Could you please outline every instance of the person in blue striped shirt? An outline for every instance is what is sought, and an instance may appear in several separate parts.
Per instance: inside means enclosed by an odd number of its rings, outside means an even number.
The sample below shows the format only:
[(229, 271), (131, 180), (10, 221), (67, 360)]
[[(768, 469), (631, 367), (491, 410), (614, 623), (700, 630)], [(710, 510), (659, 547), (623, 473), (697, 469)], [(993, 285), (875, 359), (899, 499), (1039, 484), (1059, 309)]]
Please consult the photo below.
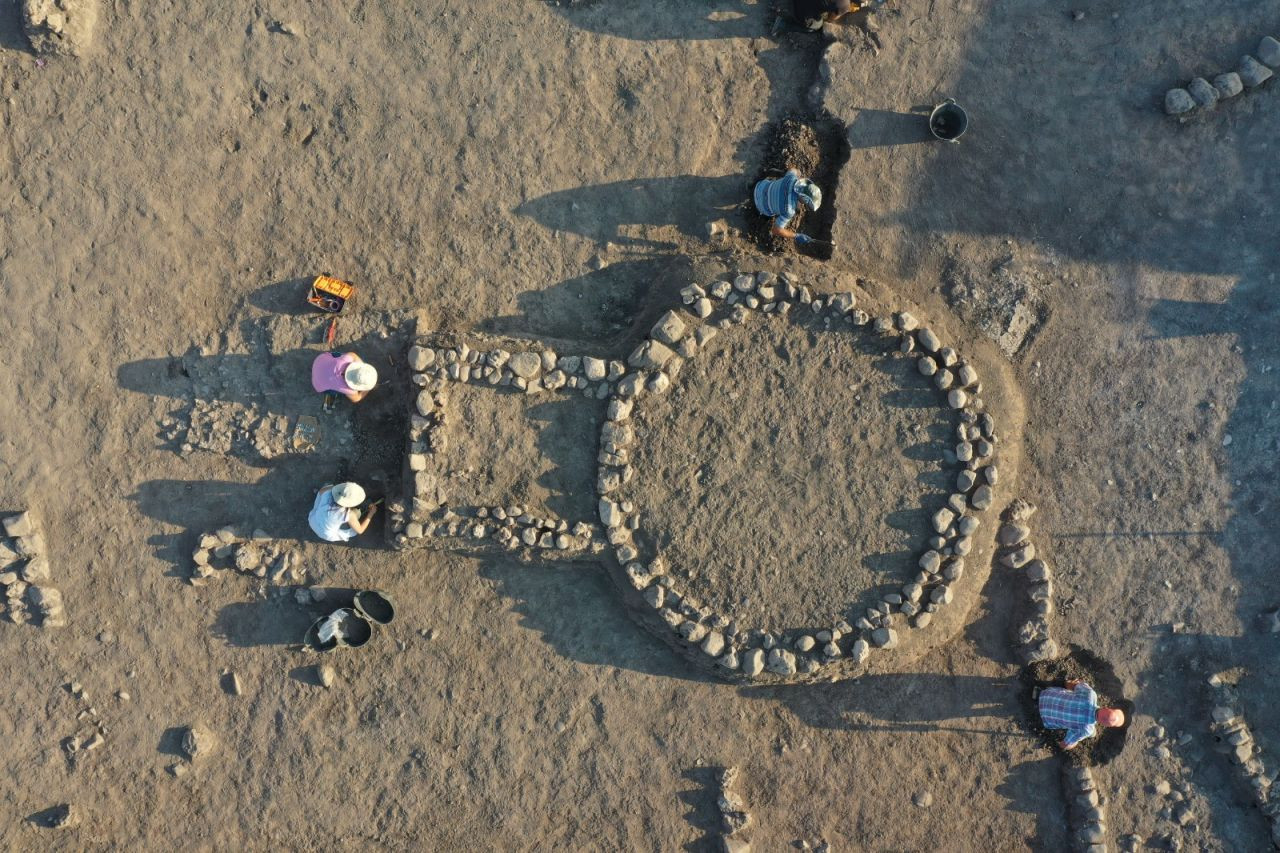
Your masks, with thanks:
[(797, 214), (800, 205), (804, 204), (816, 211), (821, 207), (822, 195), (820, 188), (810, 180), (803, 178), (794, 170), (789, 170), (783, 177), (775, 179), (762, 179), (755, 186), (753, 196), (755, 207), (762, 216), (774, 218), (771, 233), (782, 238), (794, 240), (797, 245), (804, 245), (813, 242), (813, 238), (787, 227)]

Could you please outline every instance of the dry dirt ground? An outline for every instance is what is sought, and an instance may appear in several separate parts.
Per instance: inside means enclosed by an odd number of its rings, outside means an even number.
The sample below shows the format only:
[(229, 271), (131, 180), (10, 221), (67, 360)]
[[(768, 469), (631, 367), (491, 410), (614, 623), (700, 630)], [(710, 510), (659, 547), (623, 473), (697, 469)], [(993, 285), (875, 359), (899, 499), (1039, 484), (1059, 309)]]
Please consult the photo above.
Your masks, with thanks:
[[(867, 277), (882, 302), (899, 297), (954, 334), (1003, 346), (1026, 408), (1017, 492), (1039, 504), (1035, 537), (1058, 572), (1057, 632), (1110, 660), (1138, 708), (1126, 751), (1099, 772), (1112, 844), (1132, 832), (1158, 849), (1265, 850), (1269, 832), (1208, 735), (1208, 675), (1239, 667), (1241, 704), (1272, 768), (1280, 761), (1277, 642), (1259, 617), (1280, 605), (1275, 549), (1278, 359), (1274, 206), (1280, 89), (1275, 81), (1182, 126), (1160, 114), (1164, 89), (1227, 67), (1280, 24), (1273, 3), (907, 0), (840, 30), (830, 86), (813, 93), (821, 42), (800, 33), (771, 38), (772, 10), (746, 0), (447, 4), (106, 0), (88, 53), (39, 61), (20, 34), (15, 2), (0, 2), (0, 288), (8, 308), (0, 389), (0, 512), (29, 506), (40, 514), (70, 623), (60, 630), (0, 623), (1, 846), (7, 849), (638, 849), (712, 849), (714, 807), (707, 767), (737, 765), (758, 851), (826, 841), (836, 850), (1060, 850), (1069, 843), (1058, 765), (1019, 724), (1017, 668), (1008, 645), (1012, 584), (998, 569), (981, 589), (964, 632), (905, 669), (840, 683), (783, 688), (718, 684), (634, 625), (600, 568), (386, 551), (377, 538), (344, 548), (311, 542), (303, 520), (314, 488), (342, 475), (394, 477), (397, 362), (406, 325), (419, 309), (436, 325), (581, 339), (620, 355), (675, 292), (652, 293), (684, 254), (709, 253), (707, 222), (735, 216), (771, 123), (820, 101), (847, 130), (849, 157), (832, 198), (836, 252), (824, 266)], [(365, 648), (336, 657), (337, 683), (321, 688), (296, 643), (312, 615), (285, 589), (228, 572), (200, 589), (185, 582), (198, 535), (233, 521), (297, 542), (311, 583), (337, 590), (376, 586), (395, 594), (400, 616)], [(364, 408), (325, 415), (306, 385), (306, 359), (321, 347), (319, 320), (298, 310), (302, 280), (323, 270), (358, 282), (361, 294), (338, 339), (376, 359), (388, 379)], [(967, 106), (973, 126), (958, 146), (928, 141), (918, 109), (950, 95)], [(177, 778), (178, 727), (197, 721), (217, 736), (217, 749)], [(63, 747), (90, 705), (106, 731), (105, 745), (70, 759)], [(27, 818), (61, 802), (75, 806), (74, 826), (53, 830)], [(739, 482), (743, 501), (783, 502), (760, 477)], [(323, 425), (313, 449), (290, 444), (299, 415)], [(1151, 791), (1166, 780), (1192, 816), (1179, 826), (1172, 798)], [(688, 465), (728, 465), (748, 444)], [(564, 433), (553, 453), (595, 438)], [(786, 561), (795, 540), (766, 540)], [(241, 696), (223, 690), (227, 671), (240, 677)], [(839, 489), (829, 471), (812, 488)]]

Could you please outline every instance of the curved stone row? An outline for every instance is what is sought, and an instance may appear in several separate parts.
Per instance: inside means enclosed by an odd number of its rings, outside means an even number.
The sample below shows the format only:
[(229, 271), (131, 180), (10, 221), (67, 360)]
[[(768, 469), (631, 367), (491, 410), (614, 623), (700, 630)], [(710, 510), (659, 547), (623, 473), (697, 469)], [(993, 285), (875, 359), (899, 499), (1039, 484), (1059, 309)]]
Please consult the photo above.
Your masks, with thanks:
[[(980, 521), (974, 513), (989, 508), (999, 473), (995, 464), (996, 431), (992, 417), (985, 413), (977, 371), (908, 312), (872, 319), (851, 292), (820, 294), (786, 274), (758, 272), (686, 287), (681, 292), (685, 310), (666, 312), (627, 360), (630, 370), (617, 381), (601, 432), (599, 460), (599, 516), (618, 564), (649, 610), (669, 628), (668, 638), (725, 677), (801, 679), (842, 664), (849, 670), (863, 665), (874, 649), (891, 649), (898, 645), (898, 623), (915, 630), (929, 626), (935, 612), (953, 600)], [(637, 439), (630, 417), (647, 396), (661, 394), (671, 387), (687, 359), (695, 357), (720, 331), (746, 323), (752, 316), (783, 318), (795, 310), (821, 316), (828, 325), (871, 329), (875, 334), (898, 338), (900, 352), (916, 358), (920, 373), (932, 377), (946, 408), (959, 414), (955, 446), (943, 456), (960, 469), (946, 506), (934, 514), (927, 544), (913, 579), (849, 622), (841, 620), (821, 631), (775, 630), (740, 625), (728, 614), (714, 612), (683, 592), (659, 553), (643, 553), (634, 536), (639, 527), (637, 508), (619, 492), (632, 478), (631, 449)]]
[(1049, 619), (1054, 611), (1052, 571), (1046, 562), (1038, 556), (1035, 546), (1030, 540), (1031, 531), (1027, 522), (1036, 511), (1036, 506), (1019, 497), (1013, 501), (1002, 515), (1003, 522), (997, 533), (997, 544), (1000, 550), (999, 561), (1004, 567), (1020, 571), (1026, 597), (1015, 623), (1014, 643), (1020, 658), (1026, 663), (1056, 659), (1059, 655), (1059, 645), (1052, 637)]
[(1236, 695), (1229, 685), (1216, 676), (1210, 680), (1213, 691), (1214, 706), (1211, 712), (1210, 730), (1214, 737), (1217, 750), (1229, 756), (1239, 770), (1239, 777), (1250, 797), (1268, 819), (1273, 846), (1280, 849), (1280, 798), (1272, 794), (1273, 777), (1265, 768), (1260, 750), (1247, 723), (1238, 711)]
[(51, 571), (45, 552), (45, 543), (38, 520), (29, 510), (4, 518), (3, 523), (5, 537), (0, 539), (0, 585), (4, 588), (6, 617), (15, 624), (24, 624), (35, 621), (42, 627), (63, 627), (67, 623), (61, 591), (50, 585)]
[(1073, 849), (1087, 853), (1106, 853), (1106, 818), (1103, 804), (1094, 782), (1091, 770), (1086, 766), (1072, 766), (1063, 761), (1063, 783), (1068, 805)]
[(1215, 76), (1211, 82), (1202, 77), (1195, 78), (1184, 88), (1174, 88), (1167, 91), (1164, 100), (1164, 107), (1166, 114), (1175, 116), (1188, 114), (1198, 109), (1207, 110), (1212, 109), (1218, 101), (1231, 98), (1239, 94), (1246, 88), (1253, 89), (1262, 85), (1273, 76), (1273, 69), (1280, 69), (1280, 42), (1270, 36), (1264, 36), (1256, 49), (1257, 58), (1247, 54), (1241, 58), (1238, 69)]

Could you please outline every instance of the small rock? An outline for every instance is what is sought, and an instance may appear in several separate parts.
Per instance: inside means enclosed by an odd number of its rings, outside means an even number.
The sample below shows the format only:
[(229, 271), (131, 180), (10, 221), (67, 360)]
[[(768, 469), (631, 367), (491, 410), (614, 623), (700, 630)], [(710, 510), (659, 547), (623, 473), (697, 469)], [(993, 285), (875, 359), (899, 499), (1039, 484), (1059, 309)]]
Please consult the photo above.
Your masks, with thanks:
[(1180, 115), (1196, 109), (1196, 103), (1190, 92), (1182, 88), (1174, 88), (1167, 91), (1164, 100), (1164, 108), (1167, 115)]
[(967, 392), (959, 388), (954, 388), (948, 392), (948, 405), (953, 409), (962, 409), (969, 403), (969, 396)]
[(896, 647), (898, 643), (897, 633), (894, 629), (887, 627), (881, 627), (874, 630), (871, 635), (872, 642), (879, 648), (892, 649)]
[(993, 500), (993, 493), (990, 485), (983, 485), (978, 487), (970, 498), (970, 503), (975, 509), (982, 510), (989, 508)]
[(1029, 526), (1013, 522), (1007, 522), (1001, 525), (998, 534), (999, 543), (1003, 546), (1008, 547), (1019, 545), (1028, 539), (1030, 532)]
[(923, 808), (927, 808), (932, 805), (933, 799), (931, 793), (927, 791), (922, 791), (913, 795), (912, 800), (913, 804), (917, 807)]
[(795, 642), (795, 648), (802, 652), (807, 652), (814, 648), (815, 644), (815, 641), (813, 637), (808, 635), (801, 635)]
[(335, 683), (336, 675), (334, 668), (330, 665), (326, 664), (321, 664), (314, 667), (314, 672), (317, 682), (322, 686), (329, 689)]
[(856, 665), (864, 662), (870, 653), (870, 646), (866, 640), (860, 638), (853, 643), (850, 650), (850, 658)]
[(742, 657), (742, 672), (749, 677), (754, 677), (758, 675), (763, 671), (765, 662), (765, 653), (762, 649), (756, 648), (749, 651)]
[(766, 662), (766, 667), (772, 672), (787, 677), (797, 674), (795, 654), (787, 650), (776, 647), (769, 652)]

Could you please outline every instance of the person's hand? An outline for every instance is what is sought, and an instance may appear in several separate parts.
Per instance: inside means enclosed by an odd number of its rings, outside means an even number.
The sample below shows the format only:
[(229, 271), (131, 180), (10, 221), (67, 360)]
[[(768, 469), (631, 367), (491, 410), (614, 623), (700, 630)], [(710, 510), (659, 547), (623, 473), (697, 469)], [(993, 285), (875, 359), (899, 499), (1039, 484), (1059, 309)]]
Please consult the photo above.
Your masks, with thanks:
[(1079, 679), (1070, 679), (1065, 682), (1066, 689), (1073, 690), (1081, 683)]
[(811, 237), (802, 233), (797, 233), (794, 240), (797, 245), (803, 246), (812, 243), (814, 238)]

